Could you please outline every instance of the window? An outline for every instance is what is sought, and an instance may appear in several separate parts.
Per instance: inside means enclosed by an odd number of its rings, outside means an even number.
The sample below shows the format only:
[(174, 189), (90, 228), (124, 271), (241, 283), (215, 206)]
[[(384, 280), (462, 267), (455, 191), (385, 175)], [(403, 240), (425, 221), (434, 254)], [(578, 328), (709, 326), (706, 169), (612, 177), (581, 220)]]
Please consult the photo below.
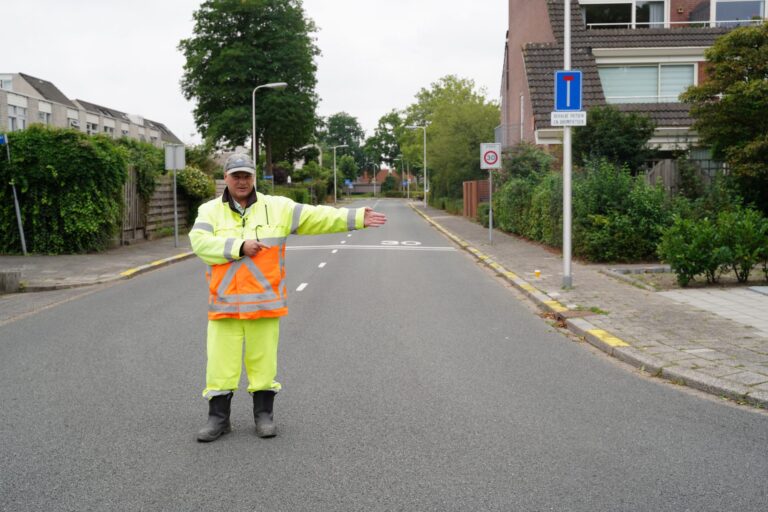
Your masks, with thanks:
[(89, 135), (94, 135), (98, 133), (99, 133), (98, 126), (98, 124), (90, 122), (86, 122), (86, 133)]
[(51, 121), (51, 113), (45, 112), (40, 111), (39, 113), (38, 111), (38, 121), (43, 124), (50, 125)]
[(646, 1), (642, 0), (615, 0), (611, 1), (595, 0), (581, 0), (582, 14), (588, 29), (623, 28), (664, 28), (666, 23), (666, 4), (665, 0)]
[(114, 129), (113, 127), (105, 126), (104, 127), (104, 133), (114, 137)]
[(11, 91), (12, 89), (12, 76), (10, 75), (0, 75), (0, 89), (5, 90)]
[(717, 0), (715, 10), (715, 16), (716, 26), (734, 27), (753, 24), (755, 19), (762, 19), (765, 15), (765, 0)]
[(22, 130), (26, 128), (27, 113), (27, 109), (25, 108), (13, 105), (8, 105), (8, 130), (11, 131)]
[(695, 66), (691, 64), (660, 64), (654, 65), (620, 66), (602, 66), (598, 68), (603, 89), (607, 103), (642, 103), (679, 102), (678, 96), (688, 87), (695, 84)]

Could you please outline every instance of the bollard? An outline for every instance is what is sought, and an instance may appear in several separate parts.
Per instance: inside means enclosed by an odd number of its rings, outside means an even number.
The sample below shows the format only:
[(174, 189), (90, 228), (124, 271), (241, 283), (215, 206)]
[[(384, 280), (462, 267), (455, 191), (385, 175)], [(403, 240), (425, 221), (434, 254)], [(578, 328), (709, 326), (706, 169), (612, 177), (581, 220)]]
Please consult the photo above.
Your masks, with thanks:
[(5, 270), (0, 272), (0, 293), (14, 293), (18, 292), (20, 288), (21, 272), (20, 270)]

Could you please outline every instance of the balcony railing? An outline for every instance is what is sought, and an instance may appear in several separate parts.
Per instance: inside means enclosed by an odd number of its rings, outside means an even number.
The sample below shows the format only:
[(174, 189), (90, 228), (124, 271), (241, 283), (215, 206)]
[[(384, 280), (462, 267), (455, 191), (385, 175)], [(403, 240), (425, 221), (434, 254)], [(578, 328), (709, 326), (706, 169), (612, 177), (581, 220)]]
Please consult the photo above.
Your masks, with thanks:
[(685, 28), (701, 28), (720, 27), (731, 28), (741, 26), (759, 25), (766, 21), (762, 18), (757, 18), (746, 20), (718, 20), (712, 21), (706, 20), (666, 22), (635, 22), (634, 25), (630, 22), (602, 23), (587, 23), (586, 26), (588, 30), (617, 28), (624, 29), (664, 28), (668, 25), (673, 26), (681, 26)]

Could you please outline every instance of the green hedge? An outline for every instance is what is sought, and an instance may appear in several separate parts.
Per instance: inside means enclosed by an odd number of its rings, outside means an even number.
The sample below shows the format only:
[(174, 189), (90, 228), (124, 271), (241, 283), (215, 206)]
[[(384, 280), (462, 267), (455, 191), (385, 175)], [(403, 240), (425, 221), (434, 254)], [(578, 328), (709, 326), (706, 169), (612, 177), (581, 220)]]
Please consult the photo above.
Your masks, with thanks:
[(11, 182), (15, 182), (18, 194), (28, 251), (34, 253), (53, 254), (86, 252), (103, 249), (116, 234), (120, 226), (123, 199), (122, 190), (129, 158), (129, 151), (105, 136), (90, 137), (75, 130), (50, 128), (33, 124), (29, 129), (9, 134), (11, 159), (10, 166), (5, 157), (0, 160), (0, 253), (21, 253), (21, 245), (15, 216)]
[(688, 218), (676, 215), (673, 224), (665, 230), (658, 248), (658, 254), (663, 261), (669, 263), (681, 286), (686, 286), (698, 276), (704, 276), (707, 283), (716, 283), (723, 272), (733, 271), (738, 282), (746, 282), (754, 267), (761, 263), (764, 274), (768, 281), (768, 220), (754, 209), (737, 207), (731, 210), (719, 212), (716, 217)]
[[(618, 168), (604, 161), (588, 162), (585, 169), (573, 175), (573, 250), (575, 255), (593, 261), (640, 261), (654, 259), (662, 229), (671, 223), (671, 206), (662, 189), (650, 187), (641, 179), (633, 178), (626, 169)], [(562, 175), (557, 172), (533, 173), (525, 177), (512, 178), (505, 182), (494, 196), (494, 224), (503, 230), (556, 247), (562, 246)]]

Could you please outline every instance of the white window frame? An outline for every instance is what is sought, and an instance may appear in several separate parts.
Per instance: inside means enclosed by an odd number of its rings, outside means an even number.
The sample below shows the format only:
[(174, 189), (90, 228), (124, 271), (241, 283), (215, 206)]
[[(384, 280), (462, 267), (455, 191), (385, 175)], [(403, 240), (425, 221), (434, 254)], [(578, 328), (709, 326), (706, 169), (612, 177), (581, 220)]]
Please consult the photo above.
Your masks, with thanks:
[[(579, 0), (579, 5), (590, 5), (613, 4), (632, 4), (631, 13), (631, 29), (637, 29), (636, 20), (636, 3), (639, 1), (649, 1), (647, 0)], [(664, 23), (663, 27), (659, 26), (650, 28), (670, 28), (671, 8), (671, 0), (655, 0), (655, 1), (664, 1)], [(644, 25), (640, 28), (648, 28)]]
[(11, 91), (13, 91), (12, 84), (12, 75), (8, 75), (4, 74), (5, 75), (0, 75), (0, 90)]
[(27, 108), (21, 106), (9, 104), (8, 107), (8, 131), (14, 131), (26, 129), (27, 123)]
[(98, 123), (94, 123), (89, 121), (87, 122), (86, 123), (86, 133), (89, 135), (94, 135), (99, 133), (99, 127)]
[(52, 116), (50, 112), (38, 111), (38, 121), (46, 125), (50, 125), (51, 123)]
[[(710, 0), (710, 27), (717, 27), (719, 23), (716, 18), (717, 6), (718, 3), (734, 3), (746, 1), (750, 0)], [(763, 11), (761, 15), (764, 21), (768, 16), (768, 1), (763, 1)], [(724, 20), (725, 23), (730, 20)], [(724, 26), (728, 27), (731, 25), (726, 25)], [(730, 27), (734, 27), (737, 25), (733, 25)]]
[[(634, 96), (613, 96), (609, 97), (603, 87), (603, 92), (605, 96), (606, 103), (611, 104), (625, 104), (628, 102), (620, 100), (643, 98), (649, 100), (636, 103), (679, 103), (678, 99), (671, 101), (661, 99), (661, 68), (665, 66), (693, 66), (693, 81), (692, 85), (698, 85), (699, 66), (697, 62), (683, 61), (678, 63), (674, 60), (670, 60), (663, 62), (651, 62), (632, 61), (631, 63), (598, 63), (598, 74), (601, 67), (602, 68), (631, 67), (651, 67), (655, 65), (658, 69), (656, 85), (656, 95), (644, 97)], [(619, 101), (615, 100), (618, 97)]]

